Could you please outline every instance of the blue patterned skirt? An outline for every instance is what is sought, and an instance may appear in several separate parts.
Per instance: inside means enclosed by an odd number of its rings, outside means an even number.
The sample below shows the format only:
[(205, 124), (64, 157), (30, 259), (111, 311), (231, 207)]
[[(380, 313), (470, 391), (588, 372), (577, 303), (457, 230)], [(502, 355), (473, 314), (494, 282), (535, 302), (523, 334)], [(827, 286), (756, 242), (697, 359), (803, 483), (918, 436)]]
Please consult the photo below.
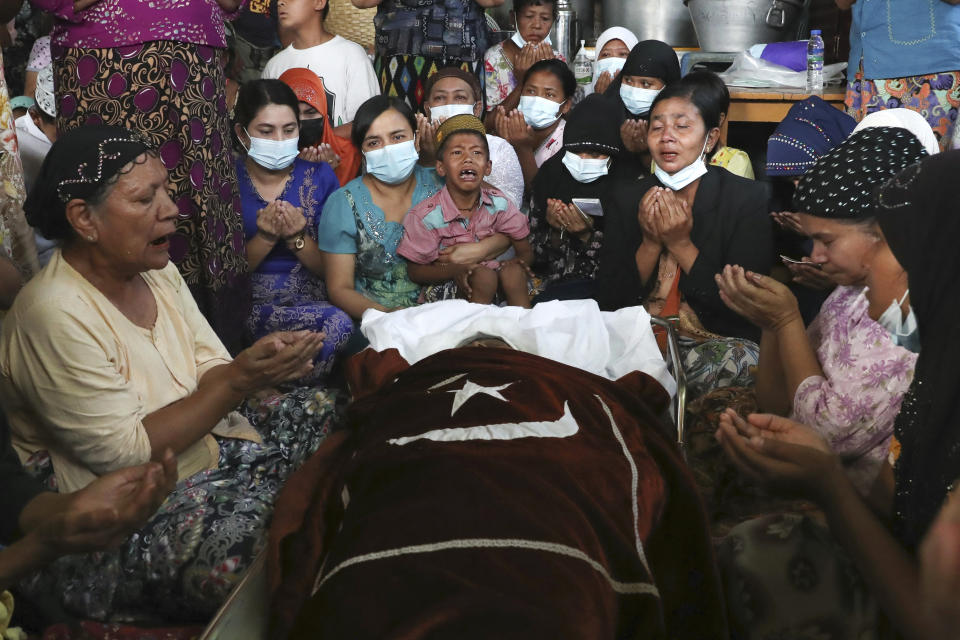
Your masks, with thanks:
[[(102, 621), (164, 622), (168, 624), (206, 622), (217, 610), (263, 546), (276, 495), (290, 475), (320, 446), (337, 422), (339, 394), (302, 386), (289, 393), (247, 403), (242, 410), (264, 439), (262, 445), (251, 441), (219, 438), (219, 467), (181, 479), (153, 517), (118, 549), (63, 557), (21, 581), (19, 592), (51, 616), (67, 615)], [(48, 457), (39, 457), (40, 464), (25, 466), (54, 490), (53, 470)]]

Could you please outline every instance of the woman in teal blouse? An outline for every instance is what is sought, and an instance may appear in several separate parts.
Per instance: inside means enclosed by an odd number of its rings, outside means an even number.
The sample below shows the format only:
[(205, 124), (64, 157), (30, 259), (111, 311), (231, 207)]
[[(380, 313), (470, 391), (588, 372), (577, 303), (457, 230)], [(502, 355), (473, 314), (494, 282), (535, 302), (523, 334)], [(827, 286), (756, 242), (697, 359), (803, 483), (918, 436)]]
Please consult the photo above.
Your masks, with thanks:
[[(328, 295), (333, 304), (358, 320), (369, 307), (383, 311), (411, 306), (417, 303), (421, 288), (408, 279), (405, 260), (395, 253), (403, 234), (403, 219), (411, 208), (439, 191), (444, 184), (434, 169), (418, 165), (415, 118), (408, 106), (399, 99), (375, 95), (357, 110), (352, 133), (353, 142), (363, 155), (364, 174), (330, 195), (324, 206), (318, 227), (318, 247), (323, 252)], [(458, 263), (474, 263), (494, 258), (504, 250), (504, 244), (498, 235), (477, 243), (464, 244), (443, 253), (442, 260)]]

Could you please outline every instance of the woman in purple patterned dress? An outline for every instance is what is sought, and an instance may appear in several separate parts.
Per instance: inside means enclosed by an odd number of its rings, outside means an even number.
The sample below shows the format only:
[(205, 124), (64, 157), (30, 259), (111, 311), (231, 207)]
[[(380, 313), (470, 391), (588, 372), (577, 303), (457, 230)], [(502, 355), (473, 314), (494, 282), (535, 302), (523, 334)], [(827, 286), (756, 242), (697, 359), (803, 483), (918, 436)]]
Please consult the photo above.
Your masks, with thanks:
[(56, 21), (51, 35), (58, 103), (58, 124), (61, 130), (97, 123), (123, 126), (146, 134), (160, 150), (178, 209), (177, 234), (171, 241), (170, 254), (190, 288), (200, 308), (227, 347), (236, 353), (243, 337), (243, 323), (236, 320), (249, 314), (250, 297), (236, 177), (232, 158), (222, 58), (226, 44), (223, 20), (232, 18), (243, 0), (31, 0), (36, 7), (52, 13)]
[(907, 274), (894, 257), (876, 222), (872, 189), (927, 154), (919, 140), (905, 129), (886, 127), (858, 131), (818, 161), (801, 180), (795, 198), (803, 231), (814, 240), (811, 258), (839, 286), (824, 303), (819, 314), (806, 330), (795, 299), (786, 286), (774, 280), (728, 265), (718, 278), (722, 300), (733, 309), (762, 328), (756, 390), (760, 411), (790, 416), (815, 428), (843, 459), (850, 479), (864, 495), (870, 494), (890, 451), (894, 420), (912, 379), (918, 343), (907, 290)]

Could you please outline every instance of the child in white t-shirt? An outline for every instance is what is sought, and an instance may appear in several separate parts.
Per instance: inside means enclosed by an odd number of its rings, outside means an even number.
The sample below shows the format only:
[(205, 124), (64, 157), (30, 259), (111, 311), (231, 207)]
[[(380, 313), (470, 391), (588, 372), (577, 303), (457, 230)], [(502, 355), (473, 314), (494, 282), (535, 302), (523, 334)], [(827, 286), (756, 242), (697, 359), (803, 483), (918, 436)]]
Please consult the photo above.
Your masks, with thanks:
[(337, 135), (349, 138), (356, 109), (369, 98), (380, 93), (380, 88), (370, 60), (363, 48), (358, 44), (325, 31), (324, 20), (329, 10), (328, 0), (280, 0), (278, 4), (278, 22), (280, 30), (292, 37), (291, 44), (279, 52), (268, 61), (262, 74), (262, 78), (277, 79), (286, 70), (292, 68), (308, 68), (322, 79), (327, 95), (328, 112)]

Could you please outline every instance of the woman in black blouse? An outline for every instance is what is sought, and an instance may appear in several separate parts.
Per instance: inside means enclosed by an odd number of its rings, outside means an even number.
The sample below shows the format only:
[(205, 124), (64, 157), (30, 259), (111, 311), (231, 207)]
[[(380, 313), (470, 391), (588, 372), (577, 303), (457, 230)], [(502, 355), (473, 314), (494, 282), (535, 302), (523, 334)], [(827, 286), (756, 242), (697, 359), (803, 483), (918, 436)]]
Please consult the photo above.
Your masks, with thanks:
[[(704, 392), (707, 388), (748, 382), (743, 376), (756, 361), (758, 329), (728, 309), (721, 300), (714, 276), (727, 264), (738, 264), (757, 273), (769, 273), (773, 256), (773, 230), (767, 213), (768, 189), (764, 184), (739, 177), (722, 168), (706, 165), (704, 159), (718, 142), (721, 102), (710, 86), (679, 80), (659, 92), (651, 108), (647, 143), (657, 168), (654, 174), (620, 186), (611, 202), (599, 272), (601, 306), (610, 310), (643, 303), (653, 315), (680, 315), (690, 348), (710, 338), (715, 340), (697, 351), (710, 353), (709, 358), (698, 358), (696, 353), (687, 355), (688, 378)], [(722, 348), (715, 341), (721, 337), (738, 339)], [(718, 364), (720, 351), (734, 359)], [(722, 372), (723, 379), (715, 379), (706, 369)]]

